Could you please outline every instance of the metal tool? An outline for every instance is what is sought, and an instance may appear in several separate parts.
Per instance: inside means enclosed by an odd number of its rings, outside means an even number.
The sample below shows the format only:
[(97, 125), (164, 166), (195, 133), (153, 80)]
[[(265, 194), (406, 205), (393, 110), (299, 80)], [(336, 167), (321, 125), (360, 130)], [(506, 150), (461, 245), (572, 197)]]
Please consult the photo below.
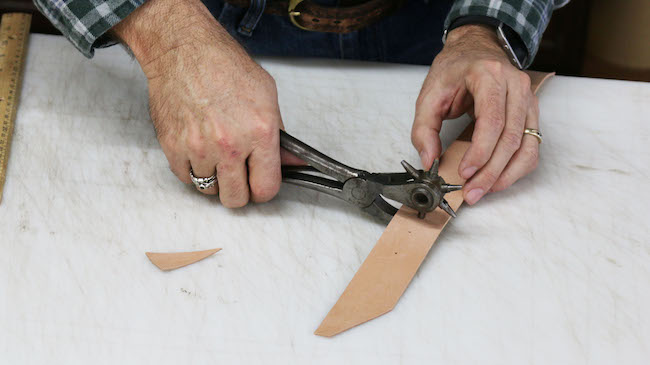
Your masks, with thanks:
[(455, 213), (444, 198), (446, 193), (462, 189), (462, 185), (455, 185), (447, 184), (438, 174), (439, 159), (435, 160), (429, 171), (418, 170), (405, 161), (400, 162), (407, 172), (399, 173), (372, 173), (347, 166), (329, 157), (288, 134), (284, 131), (280, 131), (280, 143), (282, 147), (306, 162), (310, 166), (283, 166), (282, 170), (284, 182), (308, 188), (336, 197), (359, 207), (371, 215), (388, 222), (398, 209), (385, 200), (389, 199), (401, 203), (417, 211), (419, 218), (424, 218), (427, 213), (435, 210), (438, 206), (450, 215), (456, 217)]

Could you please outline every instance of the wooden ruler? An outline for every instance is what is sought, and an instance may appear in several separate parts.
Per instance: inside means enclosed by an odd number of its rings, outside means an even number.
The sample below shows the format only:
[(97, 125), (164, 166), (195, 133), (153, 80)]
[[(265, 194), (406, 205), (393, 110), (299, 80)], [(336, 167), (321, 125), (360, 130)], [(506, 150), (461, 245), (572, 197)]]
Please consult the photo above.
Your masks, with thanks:
[(2, 201), (3, 189), (5, 183), (10, 146), (18, 103), (22, 73), (28, 38), (31, 19), (31, 14), (17, 13), (4, 13), (2, 17), (0, 27), (0, 202)]

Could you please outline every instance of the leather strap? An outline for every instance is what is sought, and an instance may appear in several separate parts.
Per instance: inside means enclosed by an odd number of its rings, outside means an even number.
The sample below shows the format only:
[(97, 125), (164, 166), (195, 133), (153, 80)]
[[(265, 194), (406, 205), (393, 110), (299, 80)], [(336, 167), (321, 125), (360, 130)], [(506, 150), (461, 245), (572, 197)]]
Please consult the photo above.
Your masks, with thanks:
[[(387, 313), (394, 308), (424, 259), (451, 217), (439, 208), (429, 214), (423, 219), (418, 219), (415, 211), (403, 206), (395, 215), (378, 241), (341, 296), (315, 332), (316, 335), (331, 337), (346, 330)], [(448, 183), (458, 184), (465, 182), (458, 174), (458, 166), (463, 156), (469, 147), (474, 124), (472, 122), (457, 140), (452, 143), (441, 158), (439, 173)], [(531, 89), (535, 94), (543, 82), (554, 73), (527, 72), (531, 79)], [(452, 208), (457, 212), (463, 202), (462, 191), (455, 191), (444, 196)]]
[[(293, 10), (297, 13), (292, 17), (303, 27), (312, 31), (335, 33), (347, 33), (360, 30), (378, 21), (391, 14), (403, 6), (406, 0), (370, 0), (359, 4), (334, 7), (323, 6), (308, 0), (304, 0)], [(288, 16), (289, 0), (268, 0), (264, 13), (275, 15)], [(224, 0), (230, 4), (238, 7), (247, 8), (251, 7), (251, 0)], [(253, 0), (254, 3), (260, 0)]]
[[(440, 208), (427, 214), (424, 219), (418, 219), (416, 211), (403, 206), (395, 215), (378, 241), (339, 299), (315, 332), (316, 335), (330, 337), (391, 311), (397, 303), (440, 233), (451, 217)], [(439, 169), (439, 173), (447, 182), (455, 184), (463, 184), (464, 180), (457, 173), (458, 165), (471, 142), (456, 140), (447, 150), (441, 158)], [(462, 190), (444, 195), (452, 209), (457, 211), (463, 201)]]

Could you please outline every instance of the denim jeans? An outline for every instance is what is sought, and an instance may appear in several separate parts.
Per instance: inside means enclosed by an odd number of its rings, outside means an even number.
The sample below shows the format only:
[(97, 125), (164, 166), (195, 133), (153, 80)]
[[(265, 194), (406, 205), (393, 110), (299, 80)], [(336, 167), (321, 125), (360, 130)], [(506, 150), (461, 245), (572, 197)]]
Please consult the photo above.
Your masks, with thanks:
[(434, 57), (442, 48), (443, 23), (451, 5), (451, 0), (408, 0), (400, 10), (376, 23), (358, 31), (344, 34), (339, 34), (305, 31), (294, 26), (286, 16), (264, 14), (250, 37), (239, 34), (237, 28), (247, 9), (233, 6), (220, 0), (204, 0), (205, 4), (222, 26), (253, 55), (330, 58), (411, 64), (430, 65)]

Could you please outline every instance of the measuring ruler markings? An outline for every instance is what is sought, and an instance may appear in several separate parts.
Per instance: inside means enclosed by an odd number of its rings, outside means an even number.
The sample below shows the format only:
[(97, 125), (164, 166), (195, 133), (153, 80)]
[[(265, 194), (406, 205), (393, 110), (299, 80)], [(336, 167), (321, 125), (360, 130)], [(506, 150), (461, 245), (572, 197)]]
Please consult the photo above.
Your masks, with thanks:
[(31, 14), (17, 13), (7, 13), (2, 15), (0, 27), (0, 202), (2, 201), (3, 189), (6, 177), (9, 154), (19, 96), (22, 73), (31, 19)]

